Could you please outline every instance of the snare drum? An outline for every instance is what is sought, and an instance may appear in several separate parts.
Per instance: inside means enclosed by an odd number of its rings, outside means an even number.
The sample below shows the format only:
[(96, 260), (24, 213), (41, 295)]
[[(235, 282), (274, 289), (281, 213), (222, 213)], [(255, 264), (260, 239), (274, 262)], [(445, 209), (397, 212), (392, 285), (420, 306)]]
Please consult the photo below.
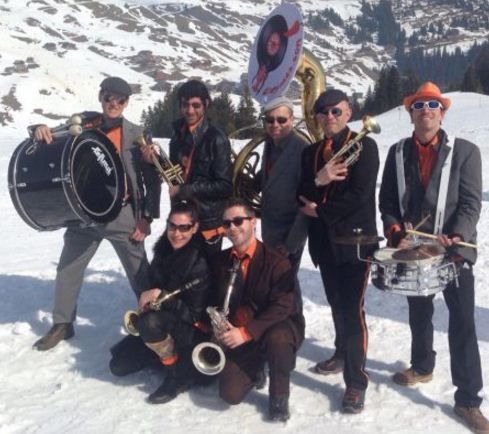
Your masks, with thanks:
[(103, 133), (97, 130), (87, 130), (78, 136), (64, 135), (54, 139), (53, 143), (49, 144), (35, 142), (31, 139), (27, 139), (18, 146), (11, 157), (8, 173), (9, 192), (14, 205), (21, 218), (30, 226), (41, 231), (57, 229), (61, 227), (87, 225), (98, 223), (106, 223), (114, 219), (120, 212), (125, 191), (123, 164), (112, 143)]
[(372, 282), (377, 288), (393, 294), (412, 296), (429, 296), (445, 289), (446, 285), (457, 277), (457, 271), (454, 263), (446, 259), (446, 255), (436, 255), (430, 258), (414, 260), (398, 260), (393, 258), (393, 254), (399, 249), (383, 248), (374, 252), (374, 259), (372, 263), (371, 272)]

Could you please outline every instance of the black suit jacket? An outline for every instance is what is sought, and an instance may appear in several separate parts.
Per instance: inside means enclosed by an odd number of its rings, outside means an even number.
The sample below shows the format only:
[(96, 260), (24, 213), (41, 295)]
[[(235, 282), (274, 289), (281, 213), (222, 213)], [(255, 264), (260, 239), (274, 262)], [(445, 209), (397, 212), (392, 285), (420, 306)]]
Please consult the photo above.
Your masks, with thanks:
[[(376, 206), (375, 197), (376, 183), (379, 166), (379, 159), (377, 146), (375, 141), (369, 137), (364, 137), (361, 141), (363, 147), (358, 161), (349, 167), (347, 176), (345, 180), (331, 183), (329, 187), (316, 187), (314, 181), (317, 171), (324, 166), (325, 162), (321, 151), (324, 141), (318, 142), (305, 149), (302, 155), (302, 162), (301, 181), (297, 193), (319, 204), (316, 209), (319, 218), (308, 217), (308, 229), (309, 251), (314, 264), (325, 263), (341, 264), (358, 262), (356, 246), (348, 246), (336, 244), (333, 240), (339, 236), (353, 235), (353, 229), (361, 228), (364, 235), (377, 235), (376, 222)], [(338, 149), (346, 139), (350, 130), (346, 128), (333, 137), (333, 147)], [(375, 244), (361, 247), (361, 257), (370, 256), (379, 246)], [(332, 189), (327, 199), (323, 202), (325, 192), (328, 188)], [(352, 133), (352, 139), (357, 134)]]

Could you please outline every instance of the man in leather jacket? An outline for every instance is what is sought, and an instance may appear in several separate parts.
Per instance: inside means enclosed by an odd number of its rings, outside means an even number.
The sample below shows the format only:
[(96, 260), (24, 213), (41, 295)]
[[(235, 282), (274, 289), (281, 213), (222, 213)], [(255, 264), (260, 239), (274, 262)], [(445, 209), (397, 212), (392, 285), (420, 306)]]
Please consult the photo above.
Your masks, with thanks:
[[(181, 117), (173, 124), (174, 134), (170, 141), (169, 148), (169, 155), (171, 162), (182, 166), (184, 183), (179, 185), (169, 187), (169, 194), (172, 201), (177, 197), (183, 199), (192, 197), (199, 203), (200, 232), (204, 239), (207, 253), (212, 254), (221, 250), (223, 232), (221, 224), (224, 202), (232, 195), (232, 174), (231, 151), (229, 140), (221, 130), (212, 125), (206, 114), (211, 103), (211, 99), (207, 88), (203, 83), (197, 80), (189, 80), (179, 87), (177, 94)], [(143, 151), (146, 161), (150, 161), (149, 147)]]

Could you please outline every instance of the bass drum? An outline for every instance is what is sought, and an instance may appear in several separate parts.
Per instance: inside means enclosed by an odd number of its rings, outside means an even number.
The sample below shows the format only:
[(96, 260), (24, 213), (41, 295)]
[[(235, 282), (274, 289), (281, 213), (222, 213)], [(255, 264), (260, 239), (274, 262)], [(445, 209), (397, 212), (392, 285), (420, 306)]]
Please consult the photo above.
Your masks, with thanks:
[(10, 196), (19, 215), (29, 226), (41, 231), (54, 230), (61, 227), (90, 225), (109, 222), (117, 216), (121, 210), (125, 189), (123, 164), (112, 143), (103, 133), (97, 130), (87, 130), (80, 135), (75, 137), (67, 134), (57, 138), (49, 145), (29, 139), (21, 143), (14, 152), (9, 163), (8, 178)]

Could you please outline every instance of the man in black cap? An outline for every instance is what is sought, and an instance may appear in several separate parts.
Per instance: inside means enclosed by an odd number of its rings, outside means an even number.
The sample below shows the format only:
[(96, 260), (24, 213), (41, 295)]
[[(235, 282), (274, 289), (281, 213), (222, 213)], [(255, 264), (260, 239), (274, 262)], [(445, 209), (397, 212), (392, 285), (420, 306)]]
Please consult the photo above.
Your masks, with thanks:
[[(364, 309), (364, 298), (368, 280), (369, 264), (358, 259), (356, 245), (342, 245), (335, 243), (336, 237), (353, 235), (357, 227), (365, 235), (376, 235), (375, 192), (377, 174), (379, 166), (378, 150), (375, 141), (367, 137), (362, 139), (363, 148), (357, 162), (349, 167), (339, 159), (332, 158), (338, 151), (357, 135), (346, 126), (352, 114), (347, 95), (338, 89), (329, 89), (321, 94), (314, 105), (316, 117), (324, 132), (324, 139), (305, 149), (302, 156), (302, 172), (298, 198), (303, 202), (302, 212), (309, 217), (308, 237), (310, 254), (314, 264), (319, 267), (328, 301), (331, 306), (336, 335), (335, 342), (335, 352), (332, 357), (315, 365), (316, 372), (326, 375), (343, 372), (346, 388), (341, 409), (347, 413), (358, 413), (363, 410), (368, 378), (365, 368), (368, 337)], [(369, 256), (377, 248), (375, 244), (361, 246), (360, 253), (362, 258)]]
[[(109, 223), (86, 227), (68, 227), (64, 235), (64, 245), (57, 269), (52, 327), (47, 334), (35, 343), (34, 347), (41, 351), (50, 350), (62, 340), (71, 338), (74, 334), (73, 322), (76, 318), (76, 306), (83, 279), (84, 272), (102, 240), (107, 239), (114, 247), (136, 296), (150, 288), (148, 277), (148, 263), (144, 246), (144, 239), (150, 232), (150, 224), (153, 218), (159, 218), (160, 182), (154, 167), (142, 161), (136, 139), (142, 135), (142, 129), (124, 118), (123, 113), (128, 104), (132, 92), (128, 82), (118, 77), (107, 77), (100, 84), (99, 98), (103, 113), (85, 112), (80, 115), (84, 121), (84, 128), (96, 128), (105, 133), (112, 142), (120, 156), (125, 169), (126, 189), (123, 206), (119, 215)], [(50, 144), (53, 140), (52, 130), (44, 124), (34, 128), (34, 135), (37, 140)]]

